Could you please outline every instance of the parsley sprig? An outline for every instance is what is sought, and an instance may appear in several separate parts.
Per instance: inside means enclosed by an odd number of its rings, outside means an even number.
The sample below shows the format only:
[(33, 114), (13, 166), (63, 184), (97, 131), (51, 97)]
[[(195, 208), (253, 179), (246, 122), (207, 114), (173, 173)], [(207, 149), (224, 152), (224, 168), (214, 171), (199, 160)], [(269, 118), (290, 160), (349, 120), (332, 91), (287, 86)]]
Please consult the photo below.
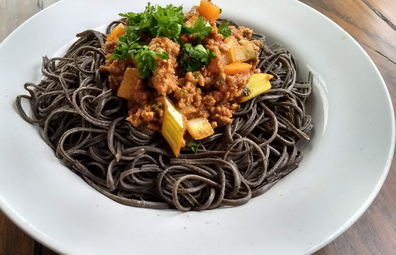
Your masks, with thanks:
[[(144, 34), (154, 37), (166, 37), (182, 45), (179, 57), (183, 70), (187, 72), (192, 71), (197, 71), (205, 65), (209, 65), (211, 60), (217, 55), (200, 44), (202, 36), (206, 36), (211, 32), (212, 28), (210, 24), (206, 19), (199, 17), (191, 28), (184, 25), (184, 15), (182, 6), (174, 6), (170, 4), (164, 7), (148, 3), (144, 12), (140, 13), (129, 12), (124, 14), (118, 14), (128, 19), (128, 24), (125, 35), (120, 36), (117, 47), (109, 59), (118, 59), (125, 60), (125, 58), (136, 59), (140, 73), (140, 79), (148, 78), (157, 65), (155, 60), (157, 56), (161, 59), (168, 59), (169, 55), (164, 51), (160, 53), (148, 49), (147, 43), (141, 40), (141, 35)], [(193, 43), (194, 47), (190, 44), (184, 44), (180, 39), (180, 34), (195, 35), (196, 40)]]
[(181, 64), (184, 71), (187, 72), (192, 72), (200, 70), (203, 66), (208, 66), (212, 60), (216, 55), (216, 54), (208, 49), (205, 49), (203, 45), (201, 44), (198, 45), (193, 48), (191, 44), (187, 43), (185, 43), (182, 47), (179, 57), (179, 60)]
[(188, 27), (184, 26), (182, 32), (188, 35), (195, 34), (195, 37), (200, 37), (208, 35), (211, 31), (212, 30), (212, 26), (210, 24), (207, 20), (203, 20), (203, 17), (199, 17), (196, 21), (192, 27)]
[(184, 14), (182, 10), (182, 6), (177, 7), (170, 4), (164, 8), (158, 5), (152, 6), (149, 2), (147, 6), (143, 13), (137, 13), (129, 12), (125, 14), (120, 14), (118, 15), (128, 18), (129, 26), (133, 27), (136, 32), (139, 33), (139, 31), (145, 34), (150, 34), (154, 37), (160, 37), (162, 36), (167, 37), (175, 41), (179, 38), (181, 32), (184, 25)]
[(187, 146), (190, 147), (193, 152), (196, 153), (198, 152), (198, 148), (200, 147), (201, 143), (202, 142), (198, 141), (191, 140), (188, 144)]
[(121, 35), (119, 38), (118, 44), (116, 49), (115, 50), (109, 58), (110, 59), (118, 59), (125, 60), (126, 57), (132, 59), (134, 59), (138, 51), (143, 47), (144, 43), (140, 41), (139, 42), (140, 38), (139, 36), (132, 27), (127, 27), (126, 30), (125, 34)]
[(227, 38), (227, 37), (231, 36), (231, 29), (228, 28), (229, 24), (230, 26), (229, 22), (223, 22), (218, 28), (218, 33), (222, 34), (223, 36), (223, 38)]
[(140, 74), (140, 79), (144, 79), (149, 77), (152, 71), (154, 71), (157, 67), (156, 57), (158, 57), (162, 60), (165, 59), (169, 59), (169, 56), (167, 52), (161, 49), (162, 53), (159, 53), (153, 50), (149, 50), (148, 46), (145, 45), (141, 50), (139, 50), (135, 58), (138, 63), (138, 67)]

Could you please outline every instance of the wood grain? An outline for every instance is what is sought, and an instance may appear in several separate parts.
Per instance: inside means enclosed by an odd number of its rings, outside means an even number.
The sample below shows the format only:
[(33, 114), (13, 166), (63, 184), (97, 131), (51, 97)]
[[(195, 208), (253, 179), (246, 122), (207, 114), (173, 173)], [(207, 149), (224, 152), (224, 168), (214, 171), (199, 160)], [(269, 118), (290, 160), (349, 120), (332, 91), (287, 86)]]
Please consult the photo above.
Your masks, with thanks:
[[(395, 108), (396, 96), (396, 31), (367, 6), (363, 0), (300, 0), (304, 3), (312, 7), (327, 16), (353, 36), (375, 62), (387, 85)], [(396, 206), (396, 164), (392, 164), (388, 177), (379, 194), (365, 214), (350, 228), (337, 239), (322, 249), (315, 253), (315, 255), (331, 255), (346, 254), (351, 255), (396, 254)], [(55, 253), (35, 242), (20, 230), (0, 212), (0, 255), (16, 254), (25, 255), (55, 255)], [(58, 0), (40, 0), (36, 1), (18, 0), (0, 0), (0, 42), (17, 27), (27, 19), (44, 8)], [(386, 0), (367, 0), (375, 9), (379, 11), (394, 24), (396, 24), (396, 1)]]
[[(352, 35), (365, 50), (376, 64), (386, 83), (392, 99), (394, 109), (396, 100), (396, 31), (369, 8), (362, 0), (332, 1), (300, 0), (303, 2), (324, 14)], [(394, 213), (396, 210), (396, 166), (393, 162), (388, 176), (383, 187), (371, 206), (361, 218), (349, 229), (344, 234), (321, 250), (314, 255), (341, 254), (356, 254), (360, 255), (381, 254), (395, 254), (396, 242), (396, 216)], [(395, 24), (396, 2), (383, 0), (370, 0), (369, 3)]]

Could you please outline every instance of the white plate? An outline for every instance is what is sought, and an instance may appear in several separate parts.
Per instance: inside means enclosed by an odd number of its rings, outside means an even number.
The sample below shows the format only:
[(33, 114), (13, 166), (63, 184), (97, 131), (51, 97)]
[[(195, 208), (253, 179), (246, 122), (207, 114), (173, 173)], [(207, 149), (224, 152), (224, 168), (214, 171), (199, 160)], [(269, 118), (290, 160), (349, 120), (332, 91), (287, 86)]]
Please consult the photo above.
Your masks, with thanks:
[[(78, 177), (60, 164), (41, 137), (38, 129), (23, 121), (15, 111), (14, 100), (18, 94), (24, 93), (23, 84), (27, 81), (38, 82), (40, 75), (39, 69), (42, 55), (52, 55), (82, 30), (101, 26), (116, 18), (119, 12), (143, 10), (146, 3), (142, 1), (74, 0), (63, 0), (35, 16), (10, 35), (0, 46), (0, 110), (1, 114), (0, 133), (0, 207), (18, 226), (39, 241), (56, 251), (69, 254), (266, 254), (309, 254), (333, 240), (355, 222), (368, 207), (378, 192), (386, 177), (394, 150), (394, 116), (390, 98), (385, 85), (377, 69), (364, 51), (346, 32), (317, 12), (295, 0), (215, 1), (223, 10), (223, 15), (265, 34), (269, 41), (279, 41), (296, 55), (304, 78), (309, 67), (315, 71), (315, 83), (314, 94), (310, 102), (315, 125), (311, 143), (304, 148), (306, 156), (299, 168), (263, 195), (240, 207), (188, 213), (134, 208), (121, 205), (103, 196), (88, 186)], [(182, 4), (181, 0), (171, 0), (176, 5)], [(185, 10), (190, 9), (191, 3), (185, 3)], [(170, 2), (156, 0), (163, 5)]]

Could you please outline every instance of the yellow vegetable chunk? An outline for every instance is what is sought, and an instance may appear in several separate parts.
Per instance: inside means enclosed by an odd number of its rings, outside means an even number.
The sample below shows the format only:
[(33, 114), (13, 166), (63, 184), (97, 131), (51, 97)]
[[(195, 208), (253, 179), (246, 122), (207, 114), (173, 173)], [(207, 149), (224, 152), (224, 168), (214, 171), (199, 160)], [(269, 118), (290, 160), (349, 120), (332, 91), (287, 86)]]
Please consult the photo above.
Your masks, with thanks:
[(237, 102), (240, 103), (245, 102), (263, 93), (264, 93), (268, 92), (271, 88), (270, 80), (273, 76), (269, 74), (260, 73), (251, 75), (250, 79), (247, 85), (246, 86), (249, 90), (249, 95), (247, 96), (242, 96), (238, 98)]
[(234, 36), (230, 36), (226, 38), (225, 37), (224, 42), (226, 44), (231, 44), (229, 45), (234, 44), (240, 45), (239, 44), (237, 40)]
[(189, 133), (195, 140), (199, 140), (207, 137), (213, 134), (214, 132), (213, 128), (209, 122), (206, 118), (197, 118), (195, 119), (189, 120), (187, 124), (187, 129)]
[(228, 52), (230, 51), (226, 52), (222, 54), (221, 55), (221, 59), (220, 61), (223, 67), (224, 66), (231, 64), (233, 62), (232, 59), (230, 52)]
[(185, 22), (185, 26), (188, 27), (193, 27), (196, 22), (196, 21), (198, 18), (199, 17), (195, 15), (193, 16), (188, 20)]
[(126, 32), (126, 30), (121, 22), (119, 25), (115, 27), (111, 33), (107, 38), (106, 40), (109, 41), (109, 40), (113, 40), (118, 38)]
[(123, 79), (119, 88), (117, 92), (117, 96), (125, 99), (130, 100), (132, 99), (137, 86), (142, 85), (142, 82), (140, 78), (140, 73), (138, 69), (139, 68), (127, 68), (124, 74)]
[(233, 62), (242, 62), (255, 59), (256, 58), (256, 54), (253, 47), (251, 43), (241, 46), (236, 45), (233, 43), (232, 42), (230, 49), (230, 53), (232, 61)]
[(180, 154), (180, 150), (184, 141), (184, 135), (185, 131), (183, 121), (183, 116), (176, 107), (170, 99), (165, 95), (165, 106), (164, 117), (162, 127), (162, 134), (167, 141), (170, 146), (176, 157)]

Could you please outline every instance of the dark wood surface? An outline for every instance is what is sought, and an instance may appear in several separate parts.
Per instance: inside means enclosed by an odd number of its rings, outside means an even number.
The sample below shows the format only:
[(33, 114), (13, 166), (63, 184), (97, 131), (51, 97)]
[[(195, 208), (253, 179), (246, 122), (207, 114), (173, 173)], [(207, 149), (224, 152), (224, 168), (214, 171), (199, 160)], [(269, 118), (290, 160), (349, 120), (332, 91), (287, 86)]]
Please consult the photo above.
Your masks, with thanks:
[[(395, 108), (396, 94), (396, 27), (396, 1), (391, 0), (300, 0), (304, 3), (319, 11), (342, 27), (357, 40), (374, 61), (382, 75), (387, 85)], [(388, 176), (383, 187), (371, 206), (357, 222), (343, 234), (327, 246), (315, 253), (315, 255), (342, 254), (370, 255), (375, 254), (396, 254), (396, 164), (393, 162)], [(17, 227), (0, 211), (0, 255), (54, 255), (55, 253), (36, 242)], [(0, 42), (22, 23), (30, 17), (58, 0), (0, 0)]]

